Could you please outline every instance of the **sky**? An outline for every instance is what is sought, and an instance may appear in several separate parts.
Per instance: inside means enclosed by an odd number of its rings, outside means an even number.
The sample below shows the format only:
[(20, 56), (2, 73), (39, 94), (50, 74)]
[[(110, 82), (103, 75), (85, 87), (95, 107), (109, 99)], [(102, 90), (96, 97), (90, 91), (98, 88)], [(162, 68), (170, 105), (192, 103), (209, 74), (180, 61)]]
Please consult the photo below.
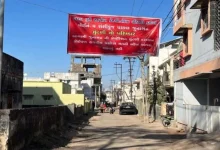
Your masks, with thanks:
[[(30, 77), (43, 77), (43, 72), (67, 72), (70, 67), (70, 56), (67, 52), (67, 41), (68, 19), (68, 13), (79, 13), (98, 14), (119, 15), (132, 16), (165, 18), (171, 9), (173, 4), (173, 0), (6, 0), (5, 7), (4, 34), (4, 47), (3, 51), (19, 59), (24, 62), (24, 72)], [(123, 79), (128, 80), (128, 75), (129, 63), (122, 59), (124, 57), (116, 56), (103, 56), (101, 61), (102, 65), (102, 74), (103, 76), (102, 81), (105, 88), (110, 87), (110, 80), (114, 80), (119, 81), (114, 65), (116, 62), (123, 64)], [(136, 60), (133, 66), (133, 79), (140, 77), (139, 60)], [(168, 34), (160, 41), (162, 42), (177, 38), (172, 36), (172, 28), (170, 28)], [(164, 28), (167, 23), (165, 23), (163, 27)], [(169, 20), (171, 16), (167, 19)]]

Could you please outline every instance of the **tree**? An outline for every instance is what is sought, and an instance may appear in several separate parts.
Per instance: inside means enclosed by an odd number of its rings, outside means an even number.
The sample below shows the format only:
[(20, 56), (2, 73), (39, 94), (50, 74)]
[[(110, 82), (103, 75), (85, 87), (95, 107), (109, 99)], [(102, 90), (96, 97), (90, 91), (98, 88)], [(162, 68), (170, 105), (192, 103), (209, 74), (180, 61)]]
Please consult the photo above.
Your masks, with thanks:
[(154, 121), (156, 118), (156, 104), (160, 104), (159, 105), (166, 100), (166, 91), (163, 85), (162, 80), (160, 74), (160, 72), (158, 71), (153, 71), (152, 77), (152, 81), (151, 84), (148, 85), (147, 89), (148, 99), (147, 99), (150, 105), (149, 110), (149, 116), (151, 116), (151, 113), (153, 110), (154, 114)]
[(159, 71), (158, 70), (156, 74), (156, 71), (154, 75), (153, 73), (152, 76), (153, 81), (148, 85), (147, 90), (148, 97), (148, 101), (151, 105), (151, 103), (155, 103), (161, 105), (162, 102), (166, 101), (166, 91), (162, 82), (161, 76)]

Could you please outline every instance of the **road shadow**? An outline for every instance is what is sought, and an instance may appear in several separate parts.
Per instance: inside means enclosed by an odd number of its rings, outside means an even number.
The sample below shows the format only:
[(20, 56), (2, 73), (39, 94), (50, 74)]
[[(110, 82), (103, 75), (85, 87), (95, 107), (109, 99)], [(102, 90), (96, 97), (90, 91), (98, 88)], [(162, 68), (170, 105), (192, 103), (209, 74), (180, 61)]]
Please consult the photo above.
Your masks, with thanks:
[[(89, 149), (105, 150), (118, 149), (139, 148), (141, 148), (151, 146), (153, 147), (166, 145), (176, 141), (181, 140), (186, 138), (186, 135), (182, 135), (174, 134), (171, 135), (164, 130), (151, 130), (143, 128), (139, 128), (141, 127), (137, 125), (132, 125), (128, 126), (118, 126), (106, 128), (86, 128), (83, 130), (86, 138), (82, 138), (82, 139), (78, 138), (77, 140), (71, 141), (73, 145), (83, 145), (86, 143), (98, 143), (96, 146), (90, 145)], [(126, 144), (128, 139), (128, 137), (130, 141), (136, 140), (143, 141), (154, 140), (157, 142), (148, 143), (144, 142), (140, 145), (139, 143), (130, 145), (130, 146)], [(117, 148), (115, 145), (115, 143), (126, 143)], [(72, 146), (68, 148), (77, 148), (74, 146)], [(104, 140), (105, 144), (98, 144), (103, 142)], [(76, 147), (80, 149), (80, 147), (78, 146)]]
[[(117, 150), (135, 148), (139, 148), (139, 149), (147, 147), (154, 148), (161, 146), (161, 147), (169, 145), (174, 142), (179, 141), (185, 138), (185, 135), (173, 134), (169, 134), (167, 130), (155, 128), (156, 129), (152, 129), (145, 128), (139, 124), (126, 125), (106, 126), (93, 126), (93, 121), (101, 121), (94, 116), (100, 116), (100, 114), (94, 113), (85, 116), (74, 124), (68, 124), (65, 128), (58, 131), (54, 131), (47, 133), (43, 134), (43, 136), (37, 138), (33, 141), (27, 149), (30, 150), (47, 150), (56, 149), (63, 150), (67, 149), (84, 150), (90, 149), (101, 150)], [(91, 122), (91, 126), (90, 124), (89, 120)], [(135, 117), (130, 118), (134, 119)]]
[(55, 130), (51, 130), (48, 132), (43, 133), (39, 136), (34, 137), (30, 143), (30, 144), (26, 146), (23, 150), (50, 150), (62, 147), (64, 147), (75, 137), (79, 136), (79, 132), (81, 132), (85, 126), (90, 126), (89, 123), (90, 118), (94, 117), (95, 116), (99, 116), (98, 113), (99, 112), (91, 112), (78, 119), (76, 120), (78, 121), (66, 123), (63, 127), (60, 128)]

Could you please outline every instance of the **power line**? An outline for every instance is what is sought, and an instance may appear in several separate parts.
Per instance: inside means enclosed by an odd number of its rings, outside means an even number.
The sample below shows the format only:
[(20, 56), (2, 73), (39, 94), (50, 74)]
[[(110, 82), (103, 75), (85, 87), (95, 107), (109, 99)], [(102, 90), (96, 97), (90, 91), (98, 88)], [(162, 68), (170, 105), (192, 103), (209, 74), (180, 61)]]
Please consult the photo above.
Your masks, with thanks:
[[(178, 13), (178, 11), (172, 18), (163, 30), (162, 33), (164, 34), (169, 27), (169, 26), (172, 22)], [(184, 13), (184, 14), (188, 14), (198, 12), (198, 10), (194, 10), (189, 12)], [(207, 7), (203, 8), (200, 9), (207, 9)], [(165, 33), (167, 34), (163, 36), (167, 36), (168, 33)], [(182, 8), (181, 6), (180, 11)], [(184, 5), (183, 4), (183, 6), (184, 6)]]
[(153, 17), (154, 15), (158, 10), (162, 4), (164, 0), (161, 0), (161, 2), (156, 9), (152, 15)]
[(167, 19), (174, 8), (178, 1), (177, 0), (173, 6), (164, 20), (162, 24), (164, 24)]
[(176, 13), (174, 16), (173, 14), (173, 16), (170, 20), (169, 22), (163, 30), (162, 33), (164, 33), (164, 32), (169, 26), (177, 15), (178, 15), (179, 11), (182, 11), (180, 10), (186, 5), (182, 5), (182, 7), (180, 8), (179, 9)]
[[(117, 75), (117, 73), (113, 73), (111, 74), (105, 74), (101, 76), (108, 76)], [(124, 73), (128, 73), (128, 71), (123, 71), (125, 72), (121, 72)]]
[(142, 0), (142, 2), (137, 14), (137, 16), (138, 16), (140, 12), (145, 1), (146, 0)]
[(135, 5), (135, 1), (137, 0), (133, 0), (133, 4), (131, 13), (131, 17), (133, 14), (134, 7)]
[(170, 27), (167, 32), (166, 34), (165, 32), (161, 39), (163, 40), (168, 34), (170, 31)]
[(51, 10), (62, 13), (66, 14), (70, 14), (69, 13), (62, 10), (60, 10), (50, 7), (39, 4), (30, 2), (25, 0), (16, 0), (18, 1), (26, 3), (31, 5), (40, 7)]

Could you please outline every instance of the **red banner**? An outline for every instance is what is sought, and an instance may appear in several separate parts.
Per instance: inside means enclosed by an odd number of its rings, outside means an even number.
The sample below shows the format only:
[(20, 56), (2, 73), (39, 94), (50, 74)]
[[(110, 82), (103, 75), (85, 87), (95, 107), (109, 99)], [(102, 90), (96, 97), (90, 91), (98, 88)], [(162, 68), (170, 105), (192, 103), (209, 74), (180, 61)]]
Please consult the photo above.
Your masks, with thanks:
[(136, 56), (147, 53), (152, 55), (156, 55), (160, 39), (160, 32), (161, 20), (156, 18), (129, 17), (123, 16), (115, 16), (99, 15), (69, 14), (69, 25), (68, 36), (68, 47), (67, 49), (68, 53), (88, 54), (111, 55)]

